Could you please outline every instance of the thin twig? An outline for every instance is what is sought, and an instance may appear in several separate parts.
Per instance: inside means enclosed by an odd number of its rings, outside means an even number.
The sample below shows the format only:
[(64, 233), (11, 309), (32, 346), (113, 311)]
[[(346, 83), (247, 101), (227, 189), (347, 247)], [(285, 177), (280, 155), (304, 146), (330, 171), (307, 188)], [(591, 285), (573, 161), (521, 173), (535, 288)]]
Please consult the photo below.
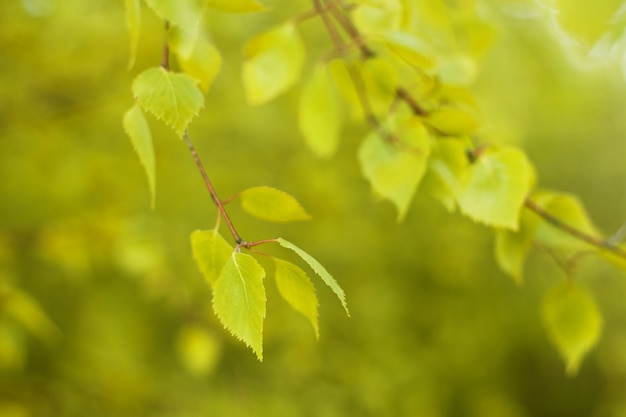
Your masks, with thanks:
[(532, 200), (527, 198), (524, 203), (525, 207), (533, 212), (555, 227), (577, 239), (602, 250), (610, 252), (617, 256), (626, 259), (626, 250), (623, 248), (601, 238), (589, 234), (568, 224), (551, 214)]
[(168, 38), (169, 26), (170, 28), (169, 21), (165, 20), (165, 38), (163, 48), (163, 54), (161, 66), (167, 71), (171, 70), (170, 69), (170, 63), (169, 61), (170, 55)]
[(374, 52), (365, 42), (362, 35), (353, 23), (345, 15), (342, 10), (339, 9), (335, 0), (326, 0), (329, 10), (335, 19), (341, 26), (361, 52), (362, 58), (366, 60), (375, 56)]
[(239, 245), (246, 246), (244, 240), (239, 235), (235, 229), (231, 220), (226, 210), (210, 180), (193, 144), (189, 136), (187, 131), (184, 131), (183, 137), (193, 157), (197, 167), (214, 202), (221, 216), (223, 217), (226, 224), (232, 235), (235, 242)]

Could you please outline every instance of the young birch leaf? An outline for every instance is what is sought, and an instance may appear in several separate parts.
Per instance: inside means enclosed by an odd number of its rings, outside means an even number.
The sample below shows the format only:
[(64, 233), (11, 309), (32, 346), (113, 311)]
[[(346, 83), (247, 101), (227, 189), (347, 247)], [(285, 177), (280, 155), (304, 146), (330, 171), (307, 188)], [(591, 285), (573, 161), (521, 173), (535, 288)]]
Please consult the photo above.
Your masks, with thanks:
[(178, 40), (173, 46), (177, 52), (182, 53), (187, 56), (191, 53), (199, 34), (199, 29), (201, 17), (204, 9), (204, 0), (145, 0), (148, 5), (160, 18), (169, 22), (172, 30), (176, 28)]
[(316, 336), (319, 340), (318, 312), (318, 300), (314, 287), (305, 271), (290, 262), (278, 259), (274, 259), (275, 263), (275, 276), (278, 289), (281, 295), (293, 308), (301, 313), (309, 319), (314, 329)]
[(439, 131), (447, 135), (464, 135), (473, 133), (478, 128), (479, 124), (475, 117), (468, 112), (460, 109), (449, 107), (443, 107), (431, 113), (426, 117), (425, 122)]
[(413, 122), (409, 128), (403, 129), (399, 132), (404, 141), (399, 144), (391, 144), (386, 141), (376, 132), (370, 133), (363, 141), (358, 152), (358, 157), (363, 174), (371, 185), (374, 192), (383, 198), (392, 202), (398, 210), (398, 221), (402, 220), (406, 214), (418, 186), (426, 170), (429, 149), (427, 133), (423, 126)]
[(256, 12), (263, 11), (265, 8), (261, 4), (254, 0), (208, 0), (208, 6), (219, 10), (234, 13), (243, 13)]
[(496, 229), (495, 248), (495, 258), (500, 268), (514, 280), (516, 284), (520, 285), (523, 281), (523, 267), (526, 256), (532, 245), (533, 239), (539, 220), (535, 215), (527, 211), (522, 211), (520, 218), (520, 226), (518, 231), (514, 231), (502, 229)]
[(204, 105), (204, 96), (193, 78), (185, 74), (171, 73), (160, 67), (156, 67), (147, 70), (138, 75), (133, 82), (133, 93), (143, 109), (150, 112), (170, 126), (181, 136), (192, 119)]
[(569, 282), (563, 282), (550, 289), (542, 301), (541, 310), (541, 315), (548, 335), (566, 361), (566, 370), (569, 375), (576, 374), (583, 358), (595, 345), (599, 339), (602, 327), (602, 318), (592, 297), (583, 289)]
[(243, 83), (248, 103), (252, 105), (260, 105), (273, 99), (293, 86), (299, 79), (305, 56), (305, 47), (293, 23), (289, 22), (257, 36), (247, 42), (244, 48), (245, 59), (242, 72)]
[(213, 288), (224, 266), (228, 261), (233, 251), (233, 249), (216, 229), (211, 230), (197, 230), (191, 233), (191, 238), (192, 254), (202, 274)]
[[(561, 222), (590, 235), (596, 235), (597, 231), (582, 204), (577, 197), (563, 193), (552, 192), (543, 190), (533, 195), (533, 201)], [(590, 246), (546, 221), (542, 220), (536, 230), (535, 238), (538, 243), (549, 248), (567, 252), (576, 252), (590, 249)]]
[(293, 196), (280, 190), (266, 186), (258, 186), (244, 190), (240, 195), (242, 208), (251, 215), (263, 220), (275, 222), (289, 222), (294, 221), (309, 220), (311, 217)]
[(134, 148), (138, 155), (147, 177), (151, 198), (151, 205), (154, 209), (155, 202), (156, 178), (155, 157), (152, 137), (149, 126), (140, 107), (136, 104), (124, 114), (123, 121), (123, 125), (126, 132), (130, 138)]
[(428, 161), (428, 168), (422, 183), (423, 190), (436, 199), (450, 212), (454, 211), (457, 206), (458, 198), (462, 184), (462, 180), (469, 164), (466, 151), (471, 146), (471, 142), (463, 140), (447, 140), (434, 142)]
[(330, 274), (316, 259), (292, 243), (282, 238), (278, 238), (278, 243), (283, 247), (293, 251), (308, 264), (333, 291), (337, 296), (341, 302), (348, 316), (350, 315), (345, 298), (345, 295), (343, 290), (336, 281)]
[(379, 38), (387, 45), (392, 52), (412, 66), (421, 69), (432, 69), (435, 65), (434, 58), (435, 54), (431, 45), (418, 37), (406, 32), (400, 31), (392, 31)]
[(125, 0), (125, 4), (127, 20), (127, 26), (129, 31), (130, 41), (130, 53), (128, 65), (129, 70), (133, 67), (136, 59), (141, 29), (141, 5), (140, 0)]
[(265, 271), (257, 261), (250, 255), (241, 253), (233, 253), (222, 270), (213, 290), (213, 308), (224, 326), (236, 337), (241, 340), (254, 351), (258, 359), (262, 362), (262, 342), (263, 322), (266, 312), (266, 298), (263, 280), (265, 276)]
[(196, 79), (199, 83), (201, 89), (206, 93), (216, 77), (220, 69), (222, 62), (222, 58), (218, 50), (209, 42), (203, 37), (199, 37), (190, 56), (178, 55), (178, 61), (183, 71)]
[(532, 167), (523, 152), (514, 148), (500, 148), (498, 149), (487, 149), (468, 169), (467, 175), (459, 197), (459, 201), (461, 212), (478, 222), (491, 226), (514, 230), (518, 229), (519, 217), (524, 201), (530, 190), (534, 179), (534, 172)]
[(341, 125), (340, 108), (337, 99), (337, 95), (326, 67), (319, 65), (303, 88), (300, 99), (298, 116), (299, 126), (307, 144), (314, 153), (321, 157), (331, 157), (335, 152), (338, 144)]

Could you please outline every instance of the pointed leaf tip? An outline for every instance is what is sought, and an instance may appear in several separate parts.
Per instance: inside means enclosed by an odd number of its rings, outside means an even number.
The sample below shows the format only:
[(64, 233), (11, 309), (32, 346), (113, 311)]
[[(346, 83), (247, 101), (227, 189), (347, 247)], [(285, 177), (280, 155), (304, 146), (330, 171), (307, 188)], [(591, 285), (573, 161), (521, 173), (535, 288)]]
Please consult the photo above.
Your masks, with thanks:
[(213, 292), (213, 308), (223, 325), (237, 338), (242, 341), (253, 350), (259, 360), (263, 360), (263, 347), (262, 343), (263, 323), (266, 313), (266, 296), (263, 281), (266, 272), (257, 261), (250, 255), (241, 253), (234, 253), (223, 268), (215, 284)]
[(126, 132), (130, 138), (133, 146), (138, 155), (147, 177), (151, 198), (151, 206), (153, 209), (155, 205), (156, 183), (156, 177), (155, 156), (151, 131), (142, 111), (136, 104), (124, 114), (123, 121), (123, 125)]
[(293, 308), (301, 313), (308, 318), (312, 325), (317, 339), (319, 339), (318, 312), (318, 301), (314, 286), (305, 271), (290, 262), (279, 259), (274, 259), (275, 265), (275, 273), (276, 283), (280, 294)]
[(563, 282), (555, 286), (545, 294), (541, 307), (541, 315), (548, 335), (566, 361), (567, 374), (572, 375), (576, 374), (583, 359), (591, 349), (595, 346), (599, 339), (602, 327), (602, 318), (593, 299), (586, 290), (569, 282)]
[(316, 274), (318, 274), (323, 281), (329, 286), (339, 299), (347, 315), (350, 316), (343, 289), (339, 285), (329, 272), (313, 257), (292, 243), (282, 238), (278, 238), (277, 241), (282, 247), (292, 250), (312, 268)]

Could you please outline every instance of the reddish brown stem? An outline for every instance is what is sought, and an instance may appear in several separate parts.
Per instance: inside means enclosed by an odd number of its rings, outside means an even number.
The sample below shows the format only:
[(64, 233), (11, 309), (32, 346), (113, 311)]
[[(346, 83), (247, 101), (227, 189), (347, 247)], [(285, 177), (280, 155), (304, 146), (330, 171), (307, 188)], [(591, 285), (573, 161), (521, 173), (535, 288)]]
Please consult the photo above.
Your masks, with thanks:
[(198, 168), (207, 188), (209, 191), (213, 201), (224, 220), (235, 242), (239, 245), (244, 247), (248, 247), (248, 245), (238, 234), (224, 206), (211, 182), (191, 140), (186, 130), (183, 135), (183, 136)]

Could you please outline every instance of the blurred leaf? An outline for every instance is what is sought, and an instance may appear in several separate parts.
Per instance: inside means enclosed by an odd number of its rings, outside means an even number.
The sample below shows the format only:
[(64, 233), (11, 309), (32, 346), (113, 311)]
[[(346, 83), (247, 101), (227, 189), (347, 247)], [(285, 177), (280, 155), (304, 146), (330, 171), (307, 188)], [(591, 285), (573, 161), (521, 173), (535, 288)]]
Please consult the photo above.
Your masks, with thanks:
[(535, 233), (539, 220), (536, 215), (526, 210), (521, 212), (520, 221), (520, 226), (518, 231), (514, 231), (502, 229), (496, 229), (495, 242), (495, 254), (496, 260), (500, 268), (512, 278), (518, 285), (523, 283), (523, 266), (526, 256), (532, 245)]
[(363, 141), (358, 152), (358, 157), (363, 174), (369, 181), (375, 193), (392, 202), (398, 210), (398, 221), (402, 220), (406, 214), (419, 184), (426, 170), (429, 149), (427, 132), (421, 124), (414, 122), (409, 124), (399, 131), (402, 141), (396, 144), (390, 144), (376, 132), (370, 133)]
[(58, 328), (34, 299), (27, 294), (15, 288), (4, 286), (0, 291), (0, 297), (3, 301), (3, 307), (5, 312), (12, 317), (22, 326), (45, 343), (55, 343), (60, 336), (60, 332)]
[(197, 230), (191, 233), (191, 244), (193, 256), (202, 274), (212, 287), (215, 285), (220, 273), (232, 255), (233, 249), (216, 229), (212, 230)]
[(328, 157), (334, 154), (337, 149), (341, 125), (340, 108), (337, 102), (338, 98), (326, 67), (318, 64), (311, 77), (304, 85), (300, 99), (298, 117), (299, 126), (309, 148), (320, 157)]
[(489, 148), (483, 152), (469, 168), (459, 199), (460, 208), (463, 213), (476, 221), (492, 226), (517, 230), (519, 225), (519, 217), (524, 201), (530, 190), (534, 177), (533, 169), (523, 152), (514, 148)]
[(549, 338), (554, 343), (566, 362), (567, 374), (572, 375), (576, 374), (583, 358), (595, 345), (599, 339), (602, 326), (602, 318), (592, 298), (584, 289), (566, 281), (556, 285), (547, 292), (542, 302), (541, 313)]
[(350, 315), (345, 298), (345, 295), (343, 290), (336, 281), (330, 274), (316, 259), (292, 243), (282, 238), (278, 238), (278, 243), (282, 246), (293, 251), (308, 264), (333, 291), (337, 296), (341, 302), (348, 316)]
[(243, 83), (248, 103), (252, 105), (260, 105), (273, 99), (290, 88), (299, 80), (302, 67), (305, 57), (305, 47), (293, 23), (287, 23), (254, 37), (247, 42), (244, 48), (245, 60), (243, 66)]
[(237, 338), (242, 341), (253, 350), (261, 362), (263, 358), (263, 347), (262, 343), (263, 323), (266, 312), (266, 298), (263, 280), (266, 272), (252, 256), (240, 253), (234, 253), (224, 267), (214, 287), (213, 298), (213, 306), (216, 313), (225, 327)]
[(319, 340), (318, 312), (318, 300), (314, 287), (305, 271), (290, 262), (274, 258), (276, 268), (275, 273), (277, 287), (282, 297), (296, 310), (300, 312), (309, 319), (314, 329), (316, 336)]
[(158, 118), (173, 128), (179, 136), (183, 134), (192, 118), (197, 115), (204, 104), (204, 96), (197, 86), (195, 80), (188, 75), (172, 73), (160, 67), (156, 67), (147, 70), (138, 75), (133, 82), (133, 93), (144, 110), (151, 112)]
[(464, 176), (469, 164), (467, 154), (467, 149), (471, 146), (471, 142), (462, 140), (447, 140), (443, 141), (436, 141), (432, 146), (428, 162), (428, 168), (422, 183), (423, 190), (437, 200), (449, 211), (454, 211), (458, 203), (457, 202), (461, 189)]
[(199, 26), (204, 8), (204, 0), (145, 0), (149, 7), (162, 19), (169, 22), (172, 29), (178, 30), (178, 41), (175, 45), (177, 52), (181, 53), (185, 56), (189, 55), (193, 49), (199, 34)]
[(402, 31), (389, 32), (379, 38), (388, 46), (390, 50), (410, 65), (417, 68), (424, 69), (428, 69), (433, 68), (435, 64), (432, 47), (426, 42), (414, 35), (410, 33)]
[(140, 0), (125, 0), (125, 4), (127, 20), (127, 26), (129, 31), (130, 43), (130, 50), (128, 67), (129, 71), (134, 65), (136, 58), (138, 47), (141, 31), (141, 4)]
[(185, 368), (192, 374), (198, 376), (203, 376), (211, 374), (215, 369), (219, 361), (221, 348), (219, 341), (213, 334), (203, 327), (192, 325), (187, 325), (180, 330), (177, 336), (176, 346), (178, 355)]
[(156, 183), (156, 175), (155, 158), (152, 135), (148, 124), (140, 107), (136, 104), (125, 113), (123, 120), (124, 129), (130, 138), (134, 148), (138, 155), (147, 177), (151, 198), (151, 206), (153, 209), (155, 205)]
[(593, 44), (606, 30), (610, 22), (612, 17), (620, 8), (623, 4), (623, 0), (606, 0), (591, 2), (580, 0), (551, 0), (550, 5), (555, 9), (553, 11), (555, 18), (565, 30), (574, 36), (577, 40), (582, 42), (589, 46)]
[(263, 220), (275, 222), (285, 222), (309, 220), (311, 217), (294, 197), (287, 193), (271, 187), (265, 186), (257, 186), (245, 190), (240, 194), (241, 204), (243, 209), (250, 214), (255, 217)]
[(208, 0), (208, 6), (216, 9), (228, 12), (237, 13), (241, 13), (256, 12), (265, 10), (264, 6), (254, 0)]
[(194, 78), (198, 81), (201, 89), (206, 93), (209, 89), (214, 80), (218, 74), (222, 63), (222, 58), (219, 52), (212, 43), (208, 42), (202, 35), (198, 39), (192, 52), (187, 56), (179, 55), (178, 61), (183, 71)]
[(478, 128), (479, 124), (475, 117), (466, 111), (460, 109), (449, 107), (443, 107), (430, 113), (425, 119), (426, 123), (446, 135), (465, 135), (473, 133)]
[[(564, 193), (542, 190), (532, 195), (533, 201), (551, 215), (558, 219), (562, 222), (592, 236), (598, 234), (596, 229), (579, 199), (575, 196)], [(535, 238), (538, 244), (556, 250), (568, 252), (575, 252), (592, 249), (589, 245), (574, 237), (548, 222), (542, 219), (536, 231)]]
[[(381, 57), (377, 57), (368, 59), (360, 64), (359, 68), (364, 84), (363, 88), (367, 93), (369, 103), (374, 114), (387, 114), (395, 99), (398, 80), (396, 69), (389, 59)], [(363, 106), (359, 102), (359, 109)], [(354, 83), (354, 79), (349, 82)], [(366, 118), (370, 115), (364, 115)]]

